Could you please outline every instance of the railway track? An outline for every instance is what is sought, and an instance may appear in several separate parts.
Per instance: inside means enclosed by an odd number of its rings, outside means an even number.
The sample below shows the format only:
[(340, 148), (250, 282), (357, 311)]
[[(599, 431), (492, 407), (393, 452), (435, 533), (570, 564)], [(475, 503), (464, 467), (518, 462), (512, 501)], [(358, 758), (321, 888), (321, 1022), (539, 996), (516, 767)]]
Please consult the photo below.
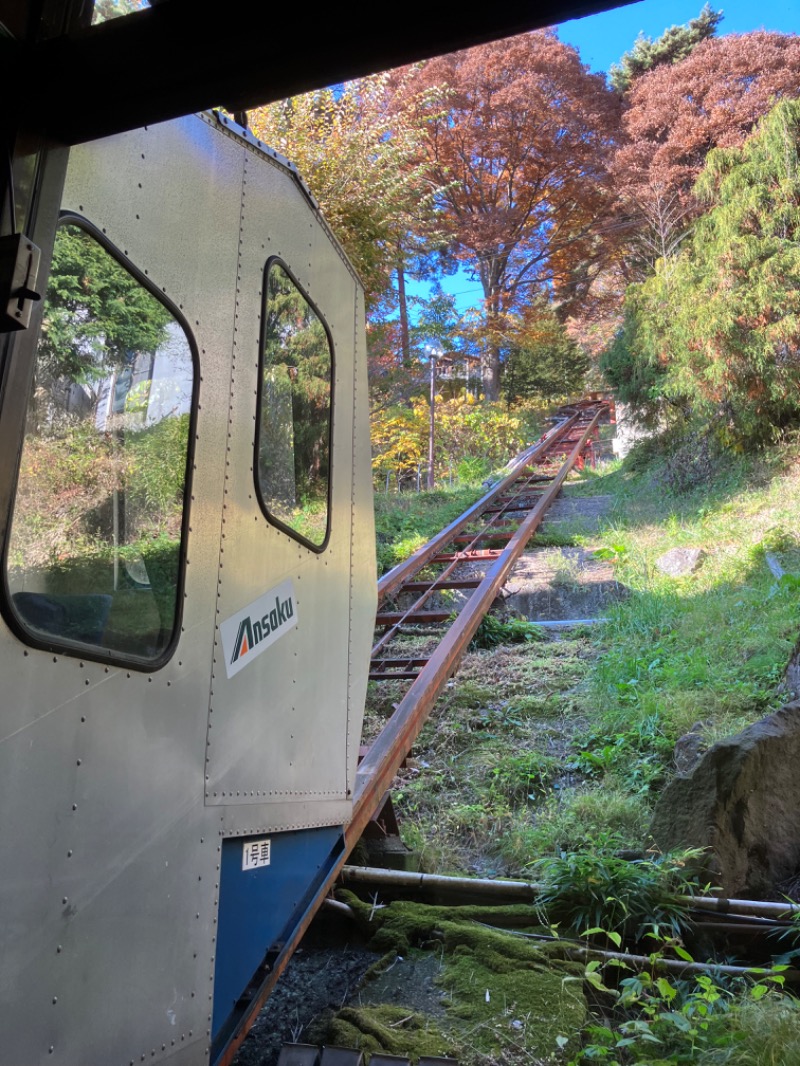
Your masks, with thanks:
[[(326, 878), (309, 893), (307, 909), (291, 940), (266, 962), (258, 983), (248, 993), (249, 1002), (238, 1030), (218, 1062), (218, 1066), (230, 1066), (233, 1057), (367, 825), (381, 806), (396, 774), (442, 690), (457, 669), (463, 654), (514, 566), (559, 493), (569, 473), (582, 465), (609, 405), (602, 401), (583, 401), (561, 411), (562, 419), (521, 457), (501, 481), (454, 522), (379, 581), (375, 641), (371, 656), (370, 679), (403, 681), (409, 684), (394, 712), (359, 764), (353, 798), (353, 816), (345, 831), (345, 845), (339, 859)], [(395, 653), (392, 645), (409, 630), (423, 629), (440, 638), (432, 653), (408, 658)], [(438, 602), (443, 592), (457, 592), (461, 602), (442, 608)]]
[[(402, 564), (383, 577), (378, 583), (379, 605), (375, 628), (381, 631), (372, 650), (370, 681), (416, 680), (430, 659), (393, 657), (387, 653), (394, 641), (411, 627), (456, 625), (460, 612), (474, 593), (480, 597), (488, 569), (495, 566), (505, 574), (527, 543), (556, 496), (566, 475), (583, 458), (598, 420), (607, 408), (600, 404), (582, 407), (567, 417), (523, 455), (510, 472), (483, 498)], [(441, 599), (443, 593), (459, 593), (462, 602), (431, 609), (431, 603)]]
[[(443, 531), (378, 582), (379, 605), (376, 620), (377, 637), (372, 652), (370, 677), (376, 681), (403, 680), (410, 683), (394, 712), (360, 764), (356, 781), (354, 818), (351, 826), (363, 826), (378, 806), (441, 691), (455, 671), (470, 642), (514, 566), (559, 493), (569, 473), (582, 463), (608, 405), (602, 402), (584, 402), (566, 411), (564, 419), (532, 447), (494, 488)], [(392, 653), (392, 643), (412, 626), (441, 629), (440, 639), (431, 655), (408, 658)], [(461, 594), (461, 603), (434, 610), (430, 603), (450, 589)]]

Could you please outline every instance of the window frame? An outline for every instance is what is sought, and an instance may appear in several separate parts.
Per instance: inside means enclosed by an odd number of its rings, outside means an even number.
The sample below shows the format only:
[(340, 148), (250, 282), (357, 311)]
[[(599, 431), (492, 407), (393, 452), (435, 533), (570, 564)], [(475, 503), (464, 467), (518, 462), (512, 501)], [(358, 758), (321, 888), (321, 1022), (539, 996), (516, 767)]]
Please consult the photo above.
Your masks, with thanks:
[[(8, 560), (24, 445), (31, 385), (25, 398), (25, 416), (18, 449), (14, 459), (14, 471), (8, 508), (2, 558), (2, 576), (0, 580), (0, 613), (11, 631), (25, 644), (36, 649), (109, 665), (131, 668), (144, 673), (153, 673), (163, 668), (175, 654), (183, 628), (188, 540), (199, 401), (200, 371), (199, 348), (187, 318), (172, 300), (123, 252), (116, 247), (105, 232), (87, 218), (73, 211), (60, 211), (55, 232), (65, 225), (72, 225), (82, 230), (97, 243), (171, 314), (184, 333), (190, 351), (193, 375), (183, 496), (174, 623), (171, 636), (162, 653), (157, 658), (146, 658), (65, 638), (47, 637), (29, 628), (14, 606), (9, 581)], [(38, 356), (39, 335), (32, 339), (30, 359), (35, 363)]]
[[(326, 319), (284, 260), (278, 254), (267, 257), (263, 273), (256, 398), (256, 430), (254, 440), (253, 477), (257, 499), (262, 512), (269, 523), (317, 555), (324, 553), (329, 544), (332, 530), (334, 454), (334, 435), (336, 356), (334, 341)], [(327, 504), (325, 536), (320, 544), (314, 543), (272, 513), (264, 497), (261, 484), (259, 458), (262, 429), (262, 410), (267, 317), (269, 270), (276, 265), (282, 269), (321, 323), (327, 340), (330, 356), (330, 390), (328, 430), (328, 465)]]

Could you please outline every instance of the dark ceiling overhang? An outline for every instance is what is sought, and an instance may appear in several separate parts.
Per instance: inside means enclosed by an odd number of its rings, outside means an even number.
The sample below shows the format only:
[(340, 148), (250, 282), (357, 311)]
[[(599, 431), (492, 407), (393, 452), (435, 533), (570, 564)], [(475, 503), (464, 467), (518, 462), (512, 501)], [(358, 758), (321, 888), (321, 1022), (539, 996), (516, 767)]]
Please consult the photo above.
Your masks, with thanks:
[(25, 89), (17, 117), (23, 125), (37, 127), (62, 143), (72, 144), (218, 106), (241, 110), (370, 73), (611, 8), (631, 0), (512, 0), (473, 7), (439, 4), (392, 8), (393, 19), (373, 22), (374, 4), (327, 4), (319, 14), (297, 5), (275, 5), (262, 0), (228, 0), (216, 7), (214, 19), (203, 15), (204, 6), (187, 0), (163, 0), (153, 8), (26, 47), (7, 55), (6, 74)]

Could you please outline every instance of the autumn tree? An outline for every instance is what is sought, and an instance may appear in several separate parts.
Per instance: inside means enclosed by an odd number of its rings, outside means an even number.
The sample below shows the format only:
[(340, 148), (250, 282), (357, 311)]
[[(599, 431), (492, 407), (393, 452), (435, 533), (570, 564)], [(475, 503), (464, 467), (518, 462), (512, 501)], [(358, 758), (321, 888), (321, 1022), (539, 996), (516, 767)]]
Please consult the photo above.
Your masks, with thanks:
[[(456, 257), (483, 286), (486, 340), (483, 370), (484, 390), (490, 400), (499, 396), (502, 348), (498, 341), (506, 316), (545, 292), (567, 303), (596, 268), (603, 249), (599, 235), (609, 202), (606, 161), (618, 113), (617, 97), (608, 89), (602, 76), (590, 74), (575, 49), (561, 42), (552, 30), (542, 30), (431, 60), (416, 67), (395, 96), (425, 123), (426, 136), (421, 145), (426, 177), (436, 193), (441, 222)], [(438, 86), (447, 86), (445, 105), (429, 95)]]
[[(440, 471), (450, 471), (461, 479), (470, 480), (477, 474), (484, 478), (492, 467), (501, 465), (525, 444), (525, 429), (521, 419), (507, 410), (504, 404), (480, 404), (464, 394), (448, 398), (440, 394), (437, 398), (435, 450), (435, 468)], [(373, 453), (373, 469), (379, 484), (393, 477), (399, 482), (411, 475), (416, 475), (426, 462), (429, 430), (429, 407), (425, 397), (420, 396), (407, 403), (372, 413), (371, 434)]]
[(424, 219), (430, 191), (419, 163), (413, 162), (420, 154), (420, 133), (402, 107), (388, 110), (387, 75), (381, 74), (332, 89), (325, 89), (275, 103), (250, 113), (250, 123), (257, 136), (292, 160), (318, 200), (327, 219), (364, 281), (368, 310), (373, 311), (389, 297), (400, 248), (408, 231)]
[(699, 218), (690, 240), (675, 260), (660, 260), (653, 278), (628, 290), (626, 330), (606, 361), (607, 371), (628, 397), (646, 410), (662, 400), (672, 404), (730, 445), (747, 446), (770, 440), (781, 428), (800, 419), (800, 100), (780, 102), (743, 146), (712, 151), (693, 191), (708, 211)]
[(707, 3), (697, 18), (684, 25), (673, 25), (654, 41), (642, 33), (638, 36), (632, 49), (624, 54), (618, 64), (612, 64), (609, 73), (610, 85), (619, 93), (625, 93), (636, 78), (663, 64), (674, 64), (686, 58), (696, 45), (714, 35), (724, 13), (714, 11)]
[(740, 146), (759, 120), (779, 99), (800, 96), (800, 40), (798, 36), (760, 31), (703, 40), (681, 62), (660, 65), (635, 79), (626, 98), (623, 119), (623, 139), (611, 166), (622, 204), (622, 212), (638, 239), (640, 279), (650, 270), (657, 259), (674, 256), (701, 207), (691, 190), (711, 148)]
[(143, 0), (96, 0), (92, 13), (92, 23), (96, 24), (131, 14), (142, 9), (146, 6)]

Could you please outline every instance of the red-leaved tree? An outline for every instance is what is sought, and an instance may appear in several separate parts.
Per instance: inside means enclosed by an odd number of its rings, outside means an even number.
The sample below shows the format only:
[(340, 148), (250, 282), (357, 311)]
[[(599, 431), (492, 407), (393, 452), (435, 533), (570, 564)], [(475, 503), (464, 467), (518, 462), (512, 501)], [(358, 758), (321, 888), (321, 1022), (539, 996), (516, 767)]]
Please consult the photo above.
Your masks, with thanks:
[(622, 143), (611, 166), (624, 211), (637, 233), (644, 267), (649, 268), (658, 259), (674, 255), (699, 208), (691, 190), (711, 148), (740, 146), (761, 117), (767, 114), (778, 100), (800, 96), (800, 36), (761, 31), (704, 40), (682, 62), (660, 66), (634, 80), (625, 100)]
[[(485, 354), (483, 369), (484, 391), (490, 400), (499, 396), (503, 325), (530, 301), (547, 294), (566, 305), (588, 282), (603, 252), (600, 236), (610, 201), (607, 161), (618, 121), (619, 97), (607, 88), (602, 76), (591, 74), (574, 48), (561, 42), (553, 30), (541, 30), (424, 62), (403, 83), (403, 106), (408, 106), (410, 93), (427, 132), (421, 144), (430, 187), (438, 190), (439, 221), (457, 258), (479, 279), (484, 291)], [(438, 96), (430, 90), (441, 86)]]

